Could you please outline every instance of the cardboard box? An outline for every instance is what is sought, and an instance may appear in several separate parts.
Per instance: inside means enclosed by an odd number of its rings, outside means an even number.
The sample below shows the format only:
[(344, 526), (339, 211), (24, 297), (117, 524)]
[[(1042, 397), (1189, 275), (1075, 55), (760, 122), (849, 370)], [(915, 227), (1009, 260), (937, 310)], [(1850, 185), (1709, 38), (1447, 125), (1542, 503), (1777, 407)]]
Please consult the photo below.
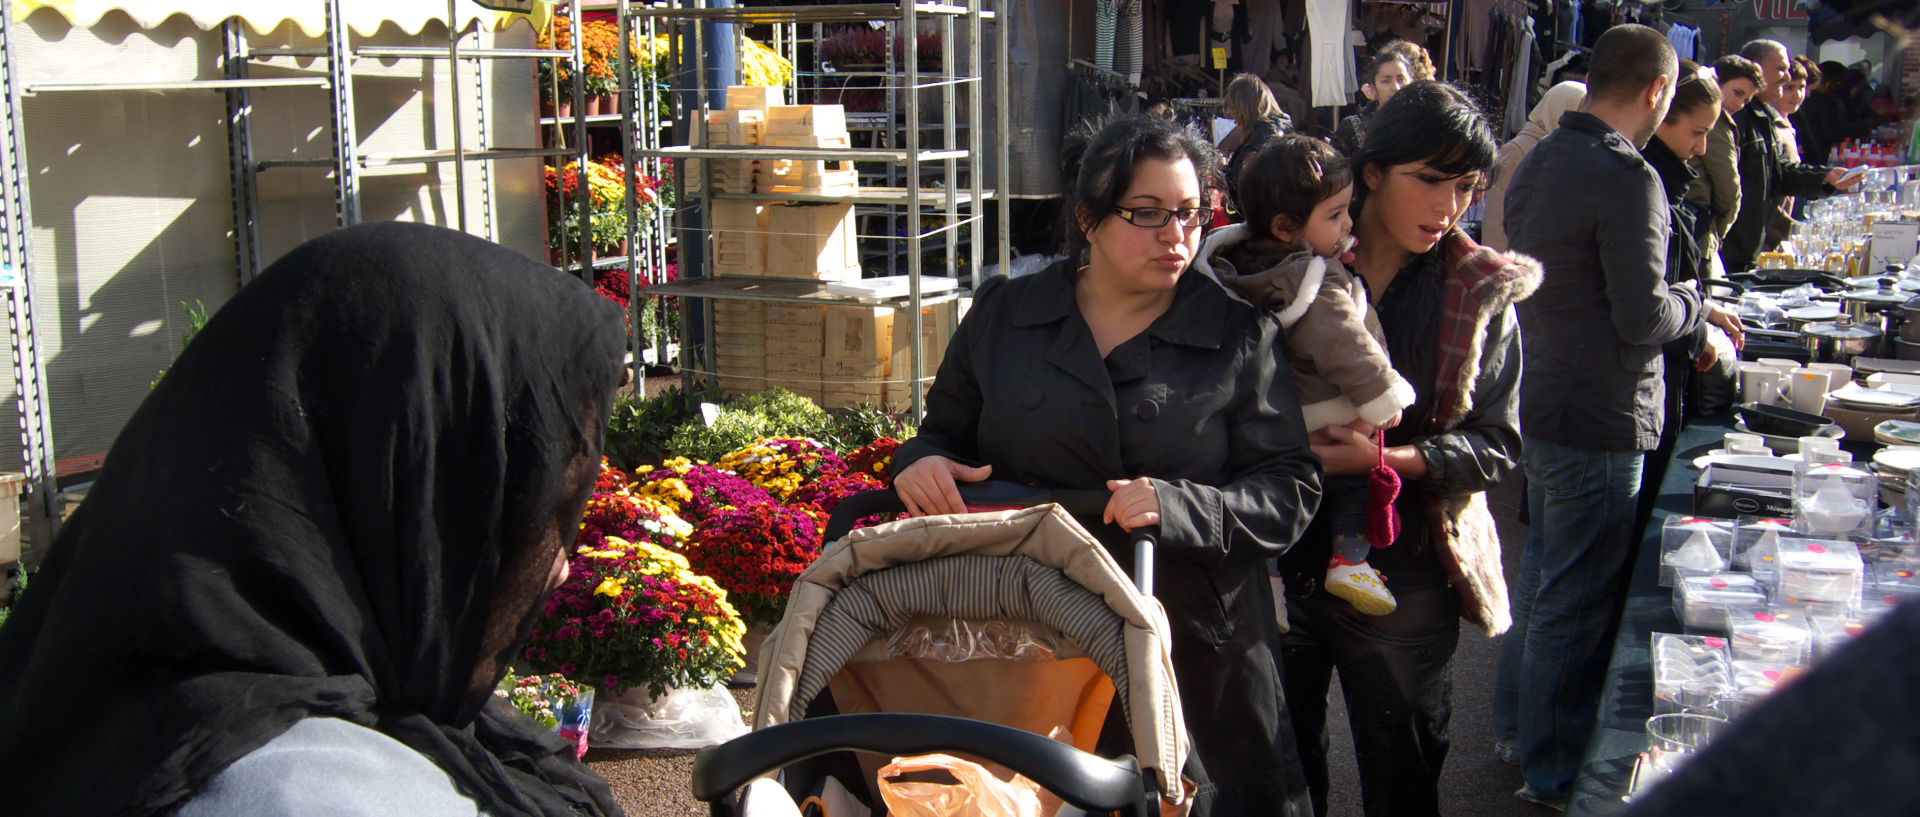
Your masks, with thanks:
[(845, 135), (847, 131), (844, 106), (835, 104), (817, 105), (773, 105), (766, 108), (766, 130), (790, 134), (805, 135), (811, 134), (827, 136)]
[(1727, 463), (1710, 463), (1697, 480), (1694, 494), (1693, 509), (1694, 515), (1724, 518), (1759, 515), (1789, 518), (1793, 515), (1793, 472), (1744, 467)]
[(852, 204), (843, 203), (819, 205), (776, 205), (769, 208), (768, 233), (768, 275), (830, 281), (856, 280), (861, 276)]
[(827, 309), (825, 333), (827, 359), (831, 362), (888, 362), (892, 357), (895, 310), (884, 307), (834, 306)]
[(728, 86), (726, 95), (727, 109), (731, 111), (750, 110), (764, 112), (769, 107), (779, 105), (784, 101), (784, 86)]

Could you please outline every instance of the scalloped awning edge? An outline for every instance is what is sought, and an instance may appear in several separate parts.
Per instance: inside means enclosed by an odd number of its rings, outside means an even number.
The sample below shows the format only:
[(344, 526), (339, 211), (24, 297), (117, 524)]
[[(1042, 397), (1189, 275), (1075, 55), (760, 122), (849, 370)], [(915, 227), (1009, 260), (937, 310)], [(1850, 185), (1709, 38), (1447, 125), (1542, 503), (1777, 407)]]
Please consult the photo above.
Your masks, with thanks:
[[(325, 34), (325, 5), (323, 0), (170, 0), (166, 2), (135, 0), (12, 0), (13, 19), (17, 22), (42, 9), (53, 10), (77, 28), (93, 27), (108, 11), (121, 10), (143, 28), (156, 28), (175, 15), (187, 16), (201, 30), (214, 30), (230, 18), (239, 17), (256, 31), (271, 31), (290, 21), (306, 36), (319, 37)], [(447, 0), (341, 0), (342, 14), (351, 32), (367, 37), (389, 22), (411, 35), (420, 33), (428, 23), (446, 20)], [(539, 28), (544, 22), (550, 7), (538, 2), (533, 15), (484, 8), (468, 0), (458, 0), (459, 28), (463, 29), (477, 19), (487, 28), (504, 29), (523, 19)]]

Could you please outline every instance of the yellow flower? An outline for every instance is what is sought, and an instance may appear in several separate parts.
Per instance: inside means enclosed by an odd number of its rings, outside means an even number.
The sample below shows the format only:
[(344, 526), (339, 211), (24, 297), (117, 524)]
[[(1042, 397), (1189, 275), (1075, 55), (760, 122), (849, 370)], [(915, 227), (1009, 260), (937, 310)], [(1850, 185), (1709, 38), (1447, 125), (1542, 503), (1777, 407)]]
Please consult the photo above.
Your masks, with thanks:
[(602, 581), (594, 591), (595, 594), (617, 599), (624, 593), (626, 580), (622, 578), (609, 578)]

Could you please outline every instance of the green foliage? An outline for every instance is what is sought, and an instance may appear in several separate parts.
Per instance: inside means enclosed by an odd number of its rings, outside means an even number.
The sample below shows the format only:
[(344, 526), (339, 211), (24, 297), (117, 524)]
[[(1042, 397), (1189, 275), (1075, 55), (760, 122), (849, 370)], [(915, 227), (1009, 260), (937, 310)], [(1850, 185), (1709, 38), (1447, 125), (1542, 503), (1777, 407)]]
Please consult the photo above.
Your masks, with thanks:
[(11, 607), (19, 602), (22, 593), (26, 590), (29, 580), (29, 574), (23, 567), (16, 576), (14, 589), (6, 607), (0, 607), (0, 626), (4, 626), (10, 617)]
[(917, 426), (906, 413), (889, 411), (868, 403), (863, 403), (855, 407), (833, 412), (828, 426), (817, 439), (842, 454), (849, 453), (882, 437), (892, 437), (903, 441), (917, 434)]
[(676, 385), (653, 397), (625, 395), (616, 399), (607, 428), (604, 454), (615, 467), (631, 473), (638, 465), (659, 463), (672, 449), (667, 447), (668, 440), (676, 428), (690, 421), (699, 422), (698, 403), (703, 402), (719, 402), (720, 392), (712, 387), (685, 394)]
[[(192, 305), (181, 301), (181, 305), (186, 313), (188, 321), (187, 331), (182, 335), (182, 346), (183, 350), (200, 331), (206, 326), (211, 314), (203, 302), (197, 299)], [(156, 387), (165, 374), (167, 370), (163, 368), (149, 384), (150, 390)]]
[(782, 388), (775, 389), (743, 396), (724, 402), (715, 421), (710, 427), (698, 416), (674, 429), (666, 442), (666, 451), (674, 455), (712, 462), (761, 438), (770, 436), (819, 437), (830, 426), (827, 412), (806, 398)]

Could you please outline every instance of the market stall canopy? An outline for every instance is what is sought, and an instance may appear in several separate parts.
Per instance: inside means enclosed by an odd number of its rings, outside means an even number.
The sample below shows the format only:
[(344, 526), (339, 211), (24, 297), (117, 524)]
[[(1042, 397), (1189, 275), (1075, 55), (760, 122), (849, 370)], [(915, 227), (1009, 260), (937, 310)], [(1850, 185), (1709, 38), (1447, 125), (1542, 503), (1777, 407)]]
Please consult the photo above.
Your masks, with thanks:
[[(325, 0), (12, 0), (14, 18), (17, 22), (42, 9), (57, 11), (74, 27), (92, 27), (107, 12), (121, 10), (144, 28), (153, 28), (174, 15), (185, 15), (204, 31), (216, 28), (229, 18), (238, 17), (257, 31), (270, 31), (289, 21), (310, 37), (325, 35)], [(369, 36), (389, 21), (410, 33), (417, 33), (429, 22), (446, 20), (449, 0), (340, 0), (341, 12), (351, 32)], [(463, 30), (477, 19), (482, 26), (503, 29), (520, 20), (529, 20), (537, 29), (543, 27), (553, 8), (547, 0), (454, 0), (454, 9), (459, 18), (455, 30)]]

